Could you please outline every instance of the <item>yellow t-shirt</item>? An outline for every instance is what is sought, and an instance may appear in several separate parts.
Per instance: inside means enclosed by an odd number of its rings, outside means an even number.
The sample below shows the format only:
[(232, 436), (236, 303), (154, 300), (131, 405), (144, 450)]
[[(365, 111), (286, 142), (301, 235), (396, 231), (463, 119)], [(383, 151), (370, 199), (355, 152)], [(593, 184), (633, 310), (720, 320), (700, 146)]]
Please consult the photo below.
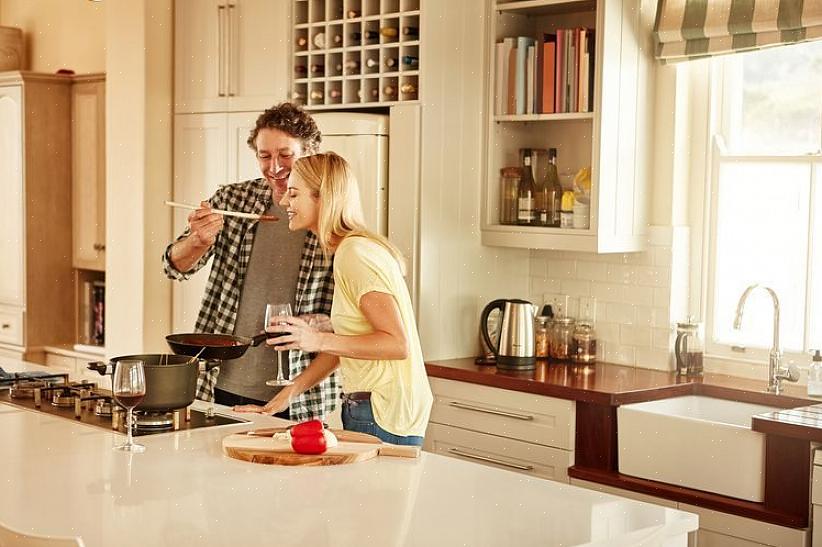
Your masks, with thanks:
[(335, 285), (331, 315), (331, 319), (336, 335), (359, 335), (372, 333), (373, 329), (359, 308), (360, 297), (370, 292), (380, 292), (392, 295), (397, 303), (409, 346), (408, 358), (401, 360), (366, 360), (340, 357), (340, 369), (343, 379), (343, 392), (369, 391), (375, 420), (380, 427), (393, 434), (403, 436), (424, 436), (433, 400), (425, 368), (410, 297), (398, 263), (386, 248), (367, 237), (349, 236), (342, 241), (335, 253), (333, 267)]

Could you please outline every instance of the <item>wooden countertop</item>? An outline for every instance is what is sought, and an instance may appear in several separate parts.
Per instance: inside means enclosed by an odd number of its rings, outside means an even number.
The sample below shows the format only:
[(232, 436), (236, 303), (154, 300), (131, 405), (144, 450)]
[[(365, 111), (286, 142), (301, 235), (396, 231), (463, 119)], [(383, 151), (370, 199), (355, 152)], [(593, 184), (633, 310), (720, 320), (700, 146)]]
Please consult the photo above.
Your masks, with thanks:
[(777, 396), (766, 391), (765, 369), (761, 380), (754, 380), (707, 372), (702, 378), (688, 379), (676, 376), (675, 372), (638, 368), (606, 363), (598, 363), (586, 366), (567, 364), (538, 362), (536, 370), (526, 373), (517, 373), (498, 370), (495, 366), (477, 365), (472, 358), (426, 362), (426, 368), (429, 376), (554, 397), (601, 405), (612, 406), (684, 395), (695, 394), (788, 408), (808, 405), (814, 401), (807, 397), (805, 386), (786, 385), (783, 394)]

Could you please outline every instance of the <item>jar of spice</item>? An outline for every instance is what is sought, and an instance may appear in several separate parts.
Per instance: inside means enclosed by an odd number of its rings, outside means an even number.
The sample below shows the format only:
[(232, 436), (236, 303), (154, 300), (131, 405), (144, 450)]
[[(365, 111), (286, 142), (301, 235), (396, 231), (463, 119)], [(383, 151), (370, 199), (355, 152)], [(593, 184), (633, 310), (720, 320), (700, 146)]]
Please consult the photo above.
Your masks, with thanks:
[(548, 316), (537, 316), (535, 320), (535, 356), (539, 359), (547, 359), (550, 355), (550, 342), (552, 322), (552, 318)]
[(573, 318), (562, 317), (554, 320), (552, 329), (550, 355), (553, 359), (557, 360), (566, 361), (572, 359), (573, 337), (575, 322)]
[(517, 224), (518, 210), (518, 195), (521, 176), (521, 170), (517, 167), (506, 167), (500, 170), (501, 177), (500, 186), (501, 190), (500, 199), (500, 224)]
[(593, 363), (596, 359), (596, 336), (591, 322), (581, 321), (576, 324), (573, 335), (573, 361), (579, 363)]

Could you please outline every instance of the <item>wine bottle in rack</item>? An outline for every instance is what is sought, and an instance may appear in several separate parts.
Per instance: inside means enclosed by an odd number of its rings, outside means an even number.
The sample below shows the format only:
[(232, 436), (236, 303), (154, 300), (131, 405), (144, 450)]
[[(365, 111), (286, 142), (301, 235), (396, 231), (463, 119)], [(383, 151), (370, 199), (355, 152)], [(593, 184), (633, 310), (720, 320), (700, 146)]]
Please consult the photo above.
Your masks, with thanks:
[(329, 95), (332, 99), (336, 99), (341, 97), (342, 93), (340, 89), (332, 89), (329, 91)]
[(332, 39), (332, 43), (334, 44), (334, 47), (341, 47), (342, 45), (342, 35), (340, 34), (335, 34)]
[(379, 37), (379, 33), (376, 31), (371, 30), (367, 30), (364, 34), (364, 40), (369, 41), (373, 40), (377, 40)]
[(320, 49), (324, 49), (325, 47), (325, 34), (324, 32), (320, 32), (315, 35), (314, 34), (313, 42), (316, 47)]
[(380, 34), (388, 38), (396, 38), (398, 35), (398, 29), (395, 27), (382, 27), (380, 30)]
[(323, 75), (324, 71), (324, 65), (320, 64), (312, 64), (310, 67), (310, 71), (312, 74), (319, 75)]
[(415, 85), (411, 83), (405, 83), (400, 86), (400, 92), (405, 95), (414, 94), (418, 91)]
[(296, 45), (300, 48), (304, 48), (307, 46), (308, 42), (307, 37), (303, 36), (299, 36), (296, 41)]
[(324, 96), (324, 94), (322, 90), (312, 90), (310, 93), (310, 98), (313, 100), (322, 100)]
[(388, 97), (394, 97), (396, 94), (397, 90), (395, 86), (388, 84), (390, 85), (385, 85), (383, 89), (384, 94)]
[(380, 64), (379, 63), (376, 59), (372, 58), (368, 58), (367, 60), (366, 58), (366, 65), (368, 68), (372, 68), (376, 67)]
[(402, 30), (402, 34), (406, 36), (417, 36), (419, 35), (419, 31), (418, 27), (410, 26), (405, 26)]
[(307, 73), (307, 69), (305, 65), (296, 65), (295, 64), (294, 69), (295, 74), (304, 75)]
[(292, 92), (292, 100), (299, 101), (304, 101), (305, 99), (305, 94), (299, 91), (296, 91), (296, 90)]
[(345, 69), (348, 74), (355, 74), (359, 73), (360, 69), (360, 62), (356, 60), (352, 59), (345, 60)]
[(402, 64), (409, 68), (414, 68), (418, 67), (418, 57), (409, 55), (402, 56)]
[(350, 18), (356, 18), (360, 16), (361, 12), (357, 10), (352, 10), (354, 9), (347, 11), (347, 17)]
[(390, 68), (393, 68), (397, 66), (397, 59), (394, 57), (389, 57), (385, 59), (385, 65)]
[[(368, 92), (371, 98), (377, 99), (379, 95), (379, 89), (377, 88), (371, 88)], [(358, 88), (356, 94), (358, 99), (361, 100), (362, 98), (362, 90)]]

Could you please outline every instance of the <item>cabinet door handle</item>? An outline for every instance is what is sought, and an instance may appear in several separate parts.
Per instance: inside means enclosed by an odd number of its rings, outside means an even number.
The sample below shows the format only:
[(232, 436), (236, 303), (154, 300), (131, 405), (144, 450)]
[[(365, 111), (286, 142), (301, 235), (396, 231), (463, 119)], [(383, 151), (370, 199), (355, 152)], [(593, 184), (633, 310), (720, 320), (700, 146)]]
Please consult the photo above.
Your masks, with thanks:
[(94, 243), (96, 244), (93, 244), (93, 249), (96, 251), (104, 251), (106, 247), (105, 244), (98, 243)]
[(4, 330), (7, 330), (11, 328), (11, 324), (9, 323), (3, 323), (0, 327), (1, 328)]
[(224, 85), (224, 74), (225, 42), (225, 29), (226, 7), (223, 5), (217, 5), (218, 15), (218, 80), (217, 84), (218, 88), (218, 96), (223, 97), (225, 96)]
[(504, 411), (503, 411), (476, 406), (455, 401), (451, 401), (449, 405), (456, 408), (480, 412), (512, 418), (520, 420), (529, 421), (535, 420), (533, 415)]
[(525, 465), (517, 464), (469, 452), (464, 451), (457, 448), (449, 448), (448, 451), (456, 455), (467, 458), (496, 464), (515, 469), (526, 471), (532, 471), (535, 467), (532, 465)]
[(226, 81), (227, 95), (232, 98), (235, 94), (233, 88), (235, 77), (236, 65), (234, 57), (238, 54), (235, 52), (234, 33), (236, 23), (234, 17), (236, 4), (228, 4), (227, 40), (228, 44), (226, 58)]

